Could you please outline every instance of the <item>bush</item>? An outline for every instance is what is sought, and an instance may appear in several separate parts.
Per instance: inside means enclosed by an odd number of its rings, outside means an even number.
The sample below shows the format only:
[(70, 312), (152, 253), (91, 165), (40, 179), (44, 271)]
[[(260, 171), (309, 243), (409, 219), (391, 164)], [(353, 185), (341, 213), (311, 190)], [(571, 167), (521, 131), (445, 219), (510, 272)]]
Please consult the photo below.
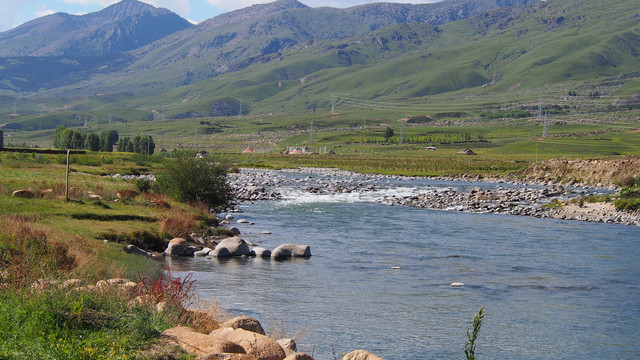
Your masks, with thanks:
[(227, 207), (231, 205), (234, 199), (233, 193), (230, 187), (226, 182), (226, 168), (220, 165), (212, 163), (210, 159), (189, 157), (182, 157), (166, 163), (164, 171), (158, 178), (156, 183), (159, 191), (168, 195), (172, 196), (175, 200), (187, 203), (191, 203), (200, 202), (205, 204), (211, 209), (219, 209)]
[(640, 187), (636, 186), (631, 187), (626, 187), (622, 188), (618, 194), (618, 199), (615, 201), (615, 205), (618, 210), (636, 210), (640, 209)]
[(151, 181), (148, 179), (136, 179), (135, 182), (135, 184), (138, 189), (141, 193), (148, 192), (151, 190), (151, 185), (152, 187)]

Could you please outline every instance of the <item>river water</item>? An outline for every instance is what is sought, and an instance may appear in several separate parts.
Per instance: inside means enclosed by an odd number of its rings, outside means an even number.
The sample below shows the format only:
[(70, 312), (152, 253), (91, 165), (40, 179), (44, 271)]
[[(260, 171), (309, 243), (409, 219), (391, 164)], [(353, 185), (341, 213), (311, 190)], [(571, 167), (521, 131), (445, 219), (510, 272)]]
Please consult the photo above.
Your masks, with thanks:
[[(312, 258), (278, 262), (256, 258), (219, 260), (201, 258), (165, 259), (176, 277), (192, 273), (200, 300), (215, 298), (219, 307), (234, 314), (251, 316), (261, 321), (266, 330), (296, 337), (298, 349), (321, 359), (341, 358), (343, 352), (365, 349), (385, 359), (463, 359), (467, 330), (474, 314), (483, 305), (486, 313), (476, 350), (479, 359), (631, 359), (640, 357), (640, 230), (636, 227), (501, 215), (477, 214), (387, 206), (375, 203), (375, 199), (392, 194), (408, 194), (426, 187), (475, 186), (463, 183), (388, 181), (376, 192), (313, 196), (293, 187), (281, 189), (284, 199), (241, 205), (244, 213), (236, 215), (255, 224), (237, 224), (244, 239), (271, 249), (284, 242), (311, 245)], [(464, 287), (450, 287), (452, 282), (463, 282)]]

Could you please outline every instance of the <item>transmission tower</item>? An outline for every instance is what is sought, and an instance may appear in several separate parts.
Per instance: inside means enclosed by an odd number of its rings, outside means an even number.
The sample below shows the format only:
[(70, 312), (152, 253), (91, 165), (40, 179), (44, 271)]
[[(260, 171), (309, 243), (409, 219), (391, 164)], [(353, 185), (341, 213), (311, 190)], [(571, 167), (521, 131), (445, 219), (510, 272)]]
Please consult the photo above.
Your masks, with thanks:
[(335, 95), (333, 96), (332, 97), (332, 101), (331, 114), (335, 114), (336, 97)]

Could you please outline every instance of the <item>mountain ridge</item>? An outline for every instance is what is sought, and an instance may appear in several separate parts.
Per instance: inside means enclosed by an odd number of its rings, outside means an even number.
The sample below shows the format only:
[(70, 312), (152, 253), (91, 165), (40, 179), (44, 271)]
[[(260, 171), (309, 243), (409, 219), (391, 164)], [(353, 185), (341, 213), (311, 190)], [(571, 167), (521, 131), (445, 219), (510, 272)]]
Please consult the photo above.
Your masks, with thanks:
[(100, 11), (83, 15), (72, 15), (64, 13), (56, 13), (33, 20), (10, 30), (0, 33), (0, 56), (5, 57), (32, 56), (98, 56), (129, 51), (164, 37), (174, 32), (192, 26), (189, 22), (166, 9), (158, 8), (136, 0), (123, 0)]

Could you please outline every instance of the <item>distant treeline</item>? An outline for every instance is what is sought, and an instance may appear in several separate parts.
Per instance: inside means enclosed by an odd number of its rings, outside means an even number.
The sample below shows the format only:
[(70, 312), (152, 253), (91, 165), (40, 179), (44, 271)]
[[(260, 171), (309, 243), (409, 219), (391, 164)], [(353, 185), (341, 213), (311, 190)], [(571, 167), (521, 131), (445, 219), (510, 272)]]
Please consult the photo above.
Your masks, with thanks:
[(58, 149), (84, 149), (94, 151), (113, 152), (113, 146), (117, 144), (117, 151), (126, 152), (133, 152), (146, 155), (152, 155), (155, 149), (155, 144), (151, 136), (142, 136), (138, 135), (131, 139), (128, 137), (120, 138), (117, 130), (102, 130), (99, 134), (93, 133), (85, 133), (69, 129), (63, 126), (59, 126), (56, 130), (53, 141), (53, 146)]

